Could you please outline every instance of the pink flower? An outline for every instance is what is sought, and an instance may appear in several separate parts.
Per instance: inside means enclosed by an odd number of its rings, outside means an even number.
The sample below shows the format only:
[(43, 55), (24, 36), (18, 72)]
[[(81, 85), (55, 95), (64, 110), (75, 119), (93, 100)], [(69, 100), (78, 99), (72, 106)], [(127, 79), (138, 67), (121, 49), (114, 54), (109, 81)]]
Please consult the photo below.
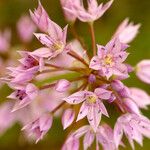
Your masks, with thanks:
[(28, 86), (22, 87), (23, 86), (14, 87), (15, 91), (6, 98), (8, 98), (15, 99), (16, 101), (16, 102), (12, 111), (13, 112), (24, 107), (28, 105), (35, 99), (38, 94), (38, 90), (36, 86), (30, 83), (28, 84), (26, 85)]
[[(79, 141), (78, 143), (79, 139), (80, 138), (89, 131), (91, 133), (91, 132), (93, 133), (91, 134), (90, 135), (89, 134), (90, 141), (87, 142), (90, 142), (92, 144), (94, 140), (95, 136), (95, 133), (93, 132), (92, 131), (92, 128), (88, 125), (86, 125), (79, 128), (79, 129), (72, 133), (70, 135), (67, 139), (63, 146), (62, 150), (68, 150), (72, 149), (77, 150), (79, 150)], [(85, 144), (84, 148), (87, 147), (87, 144)], [(72, 144), (75, 143), (75, 145)], [(92, 139), (91, 136), (91, 135), (92, 135)], [(70, 149), (66, 149), (69, 148), (70, 148)]]
[(90, 124), (94, 130), (95, 131), (96, 131), (101, 119), (101, 115), (103, 114), (107, 116), (108, 118), (108, 114), (106, 109), (103, 103), (102, 104), (102, 99), (109, 99), (111, 95), (111, 92), (101, 88), (96, 88), (98, 89), (95, 89), (94, 93), (89, 91), (81, 91), (77, 92), (66, 98), (63, 99), (70, 104), (78, 104), (82, 102), (83, 102), (82, 106), (81, 107), (78, 115), (77, 120), (78, 121), (82, 119), (83, 119), (86, 115)]
[[(102, 124), (104, 125), (99, 126), (96, 136), (97, 139), (100, 144), (102, 145), (103, 149), (104, 150), (117, 150), (115, 143), (114, 135), (113, 132), (112, 128), (108, 125), (106, 124)], [(124, 146), (122, 142), (120, 141), (119, 145)], [(96, 149), (99, 150), (99, 149), (100, 148)]]
[(75, 113), (73, 109), (68, 108), (68, 109), (65, 110), (62, 116), (62, 120), (63, 128), (65, 129), (71, 125), (75, 118)]
[(141, 145), (142, 145), (143, 137), (144, 136), (148, 137), (149, 139), (150, 137), (150, 120), (145, 117), (141, 115), (131, 114), (125, 114), (118, 118), (118, 119), (115, 125), (114, 130), (114, 137), (117, 148), (123, 136), (123, 132), (124, 132), (129, 141), (129, 142), (132, 147), (132, 149), (134, 149), (134, 145), (133, 140), (134, 140)]
[(66, 10), (66, 9), (73, 10), (74, 9), (73, 5), (79, 5), (80, 3), (80, 1), (79, 0), (73, 1), (75, 0), (60, 0), (61, 4), (63, 8), (64, 14), (67, 21), (72, 23), (75, 22), (75, 21), (77, 17), (74, 13), (71, 12)]
[(122, 63), (127, 59), (128, 53), (124, 50), (128, 47), (127, 45), (120, 42), (119, 39), (113, 39), (104, 47), (105, 46), (98, 45), (98, 49), (97, 56), (94, 56), (91, 61), (90, 64), (90, 68), (94, 69), (95, 70), (99, 70), (100, 75), (105, 76), (106, 76), (108, 80), (112, 75), (117, 76), (124, 78), (127, 78), (128, 76), (128, 70), (126, 65)]
[(10, 46), (11, 32), (9, 29), (7, 29), (2, 32), (0, 32), (0, 53), (7, 52), (9, 50)]
[(58, 81), (55, 87), (56, 91), (60, 92), (64, 92), (67, 91), (68, 87), (69, 89), (70, 83), (68, 80), (62, 79)]
[(142, 108), (147, 109), (147, 106), (150, 105), (150, 97), (144, 90), (137, 88), (133, 87), (129, 89), (131, 90), (130, 91), (131, 95), (130, 96), (132, 100), (136, 103), (139, 108)]
[(140, 24), (134, 25), (133, 22), (129, 23), (129, 19), (128, 18), (126, 19), (120, 24), (115, 33), (113, 36), (113, 38), (118, 37), (121, 42), (124, 43), (129, 43), (135, 38), (138, 33), (139, 29), (141, 25)]
[[(0, 135), (1, 135), (14, 124), (16, 120), (15, 116), (11, 113), (12, 103), (10, 102), (6, 102), (0, 105)], [(7, 116), (7, 120), (6, 118)]]
[[(44, 46), (48, 47), (48, 50), (47, 51), (45, 51), (45, 53), (47, 53), (47, 56), (50, 59), (50, 58), (56, 57), (58, 54), (62, 53), (65, 49), (66, 47), (67, 26), (63, 29), (51, 20), (49, 20), (48, 32), (48, 34), (37, 33), (35, 35), (37, 38)], [(44, 51), (42, 50), (41, 51), (38, 51), (38, 53), (44, 53)], [(43, 52), (41, 52), (41, 51), (43, 51)]]
[(31, 123), (28, 124), (21, 129), (23, 130), (27, 130), (29, 134), (29, 136), (32, 136), (36, 138), (36, 144), (39, 140), (43, 139), (43, 137), (48, 131), (51, 127), (52, 125), (53, 119), (51, 115), (49, 114), (43, 114), (43, 115)]
[(93, 83), (96, 82), (96, 76), (92, 74), (90, 74), (88, 80), (89, 83)]
[(19, 54), (23, 57), (20, 59), (19, 60), (22, 65), (21, 66), (22, 69), (27, 70), (25, 69), (30, 69), (36, 67), (37, 67), (40, 72), (44, 70), (44, 54), (43, 56), (38, 53), (38, 51), (44, 51), (44, 52), (48, 50), (47, 48), (40, 48), (32, 52), (23, 51), (19, 51)]
[(25, 70), (19, 67), (8, 67), (7, 69), (11, 71), (9, 74), (9, 77), (3, 79), (9, 84), (7, 85), (14, 84), (25, 84), (32, 80), (37, 72), (38, 72), (38, 68), (40, 67), (36, 66)]
[(139, 79), (146, 83), (150, 84), (150, 60), (143, 60), (139, 62), (136, 67), (136, 74)]
[(21, 40), (26, 43), (30, 42), (32, 40), (33, 36), (33, 32), (35, 32), (36, 28), (34, 24), (30, 18), (29, 16), (22, 16), (19, 20), (17, 24), (17, 28), (18, 32), (19, 35)]
[(63, 8), (70, 13), (75, 15), (79, 18), (78, 19), (84, 22), (92, 22), (100, 18), (107, 10), (112, 5), (113, 1), (114, 0), (111, 0), (105, 4), (103, 4), (105, 5), (101, 4), (98, 6), (97, 0), (88, 0), (88, 10), (85, 9), (83, 4), (83, 0), (81, 2), (81, 3), (72, 4), (74, 8), (74, 10), (71, 6), (71, 8), (65, 8), (67, 7)]
[(65, 143), (64, 144), (62, 148), (62, 150), (79, 150), (79, 139), (74, 139), (70, 141)]
[(47, 13), (43, 7), (40, 2), (40, 0), (39, 1), (38, 7), (37, 10), (36, 8), (34, 12), (30, 11), (30, 13), (31, 17), (34, 22), (38, 27), (41, 31), (46, 32), (47, 32), (48, 26), (49, 22), (48, 24), (49, 17)]
[[(102, 124), (104, 125), (99, 126), (96, 132), (93, 132), (93, 129), (88, 125), (80, 127), (79, 129), (72, 133), (71, 134), (66, 141), (64, 145), (64, 147), (71, 144), (72, 143), (74, 142), (72, 141), (76, 141), (83, 136), (84, 136), (83, 141), (84, 150), (86, 150), (91, 147), (92, 143), (94, 143), (95, 138), (96, 140), (96, 150), (99, 150), (99, 144), (101, 144), (103, 148), (103, 150), (116, 150), (116, 148), (114, 140), (113, 132), (112, 128), (108, 125), (106, 124)], [(74, 150), (79, 150), (79, 144), (78, 142), (77, 147), (75, 145), (69, 148), (75, 148), (75, 147), (77, 148)], [(122, 145), (124, 145), (121, 142), (119, 143)], [(62, 149), (65, 150), (70, 150), (68, 149)]]
[(23, 51), (19, 51), (19, 53), (22, 57), (23, 58), (19, 59), (19, 61), (22, 65), (22, 69), (26, 69), (24, 70), (29, 69), (31, 68), (39, 65), (39, 63), (36, 57), (32, 56), (32, 53), (31, 52)]

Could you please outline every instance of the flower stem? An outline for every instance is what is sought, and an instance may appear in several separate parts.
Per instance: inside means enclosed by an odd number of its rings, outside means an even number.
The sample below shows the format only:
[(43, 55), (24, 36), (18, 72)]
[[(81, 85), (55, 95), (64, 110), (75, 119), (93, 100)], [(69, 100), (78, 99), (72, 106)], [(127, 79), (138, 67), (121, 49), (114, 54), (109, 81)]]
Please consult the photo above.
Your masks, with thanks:
[[(47, 88), (52, 88), (58, 83), (54, 83), (50, 84), (39, 87), (40, 90), (49, 89)], [(86, 79), (87, 76), (82, 76), (69, 80), (69, 82), (75, 82), (81, 80)]]
[(95, 36), (94, 27), (94, 23), (90, 23), (89, 25), (90, 27), (90, 31), (92, 43), (93, 54), (95, 57), (96, 53), (96, 43)]
[(65, 71), (63, 70), (70, 71), (79, 72), (83, 72), (84, 68), (80, 68), (70, 67), (71, 68), (67, 67), (63, 67), (52, 64), (46, 64), (46, 66), (52, 67), (58, 70), (55, 71)]
[(53, 114), (59, 109), (67, 102), (65, 101), (64, 101), (61, 103), (55, 108), (54, 109), (51, 113)]
[(86, 66), (89, 67), (89, 64), (80, 56), (75, 52), (73, 51), (69, 51), (68, 54), (82, 63)]
[(49, 88), (51, 88), (55, 86), (57, 84), (55, 83), (51, 84), (49, 84), (41, 87), (38, 89), (43, 90)]

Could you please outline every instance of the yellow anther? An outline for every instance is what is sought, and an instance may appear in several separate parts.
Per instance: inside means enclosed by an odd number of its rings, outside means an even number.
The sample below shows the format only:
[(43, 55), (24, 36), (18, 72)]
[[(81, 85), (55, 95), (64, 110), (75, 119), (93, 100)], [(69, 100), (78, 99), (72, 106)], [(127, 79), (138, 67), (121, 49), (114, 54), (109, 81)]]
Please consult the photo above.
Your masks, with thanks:
[(105, 58), (104, 62), (105, 62), (106, 65), (111, 65), (113, 63), (112, 56), (108, 54)]
[(56, 42), (58, 43), (53, 44), (53, 47), (55, 51), (62, 51), (64, 47), (64, 45), (60, 42)]
[(87, 99), (88, 103), (95, 103), (97, 99), (97, 96), (95, 95), (91, 95), (93, 96), (88, 96)]

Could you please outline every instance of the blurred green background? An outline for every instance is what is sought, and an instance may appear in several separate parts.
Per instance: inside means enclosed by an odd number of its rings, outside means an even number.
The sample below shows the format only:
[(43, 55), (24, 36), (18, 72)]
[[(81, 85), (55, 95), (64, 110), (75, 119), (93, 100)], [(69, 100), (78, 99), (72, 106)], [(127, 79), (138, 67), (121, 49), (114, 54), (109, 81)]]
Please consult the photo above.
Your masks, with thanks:
[[(130, 55), (128, 60), (133, 66), (139, 61), (143, 59), (150, 59), (150, 0), (114, 0), (114, 4), (112, 6), (107, 12), (100, 20), (95, 23), (96, 39), (97, 43), (102, 44), (106, 44), (106, 42), (110, 40), (111, 36), (121, 21), (128, 17), (136, 23), (141, 23), (142, 25), (140, 29), (140, 32), (135, 40), (131, 43), (131, 47), (129, 49)], [(62, 129), (61, 123), (59, 119), (54, 120), (53, 128), (49, 132), (48, 136), (47, 136), (41, 141), (37, 144), (27, 143), (24, 138), (20, 134), (20, 126), (17, 124), (7, 131), (6, 134), (0, 137), (0, 150), (21, 150), (19, 149), (26, 150), (59, 150), (62, 144), (65, 139), (65, 134)], [(22, 14), (28, 14), (29, 9), (33, 9), (33, 8), (37, 7), (37, 0), (0, 0), (0, 30), (6, 27), (10, 27), (13, 31), (12, 36), (12, 45), (19, 45), (19, 39), (16, 34), (16, 23)], [(52, 20), (58, 23), (59, 25), (64, 26), (66, 23), (63, 16), (59, 0), (41, 0), (44, 7), (48, 12)], [(90, 47), (91, 45), (89, 32), (86, 32), (89, 30), (87, 24), (78, 21), (76, 22), (78, 33), (85, 38), (86, 44)], [(138, 80), (134, 75), (131, 75), (131, 78), (124, 82), (129, 86), (136, 86), (145, 89), (150, 95), (150, 89), (149, 85), (147, 85)], [(135, 145), (137, 150), (150, 150), (150, 140), (146, 139), (144, 141), (144, 147), (139, 147), (141, 146)], [(150, 110), (142, 112), (150, 118)], [(1, 91), (0, 94), (3, 98), (6, 95)], [(30, 47), (34, 48), (37, 47), (37, 44), (34, 44)], [(127, 146), (126, 149), (130, 150), (130, 146)], [(3, 101), (6, 99), (4, 98), (1, 100)], [(35, 37), (33, 41), (36, 41)], [(102, 0), (105, 2), (107, 0)], [(7, 93), (7, 91), (4, 92)]]

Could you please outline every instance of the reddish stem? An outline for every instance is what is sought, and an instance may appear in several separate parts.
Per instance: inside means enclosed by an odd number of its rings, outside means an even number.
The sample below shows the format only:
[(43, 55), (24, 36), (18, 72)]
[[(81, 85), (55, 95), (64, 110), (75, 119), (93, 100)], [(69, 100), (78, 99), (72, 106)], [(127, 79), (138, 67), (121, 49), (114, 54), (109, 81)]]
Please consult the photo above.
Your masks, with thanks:
[(46, 64), (46, 66), (52, 67), (57, 69), (57, 71), (61, 71), (65, 70), (68, 71), (81, 72), (85, 69), (83, 68), (77, 68), (73, 67), (75, 68), (71, 67), (70, 68), (68, 67), (63, 67), (52, 64)]
[(68, 54), (82, 63), (86, 66), (89, 67), (88, 63), (79, 55), (75, 52), (73, 51), (69, 51)]
[(95, 36), (94, 27), (94, 23), (90, 23), (90, 31), (92, 43), (93, 54), (95, 57), (96, 53), (96, 43)]
[(59, 109), (67, 102), (64, 101), (61, 103), (55, 108), (54, 109), (51, 113), (53, 114)]

